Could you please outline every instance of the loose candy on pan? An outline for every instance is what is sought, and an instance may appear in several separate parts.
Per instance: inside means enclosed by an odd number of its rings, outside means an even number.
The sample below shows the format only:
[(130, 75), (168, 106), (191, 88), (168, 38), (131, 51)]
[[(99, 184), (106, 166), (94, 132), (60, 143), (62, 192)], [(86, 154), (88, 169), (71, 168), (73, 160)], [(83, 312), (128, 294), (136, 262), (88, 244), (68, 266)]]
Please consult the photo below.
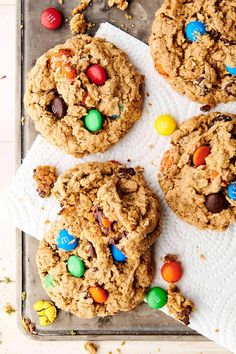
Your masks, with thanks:
[(189, 41), (194, 42), (198, 40), (200, 36), (206, 34), (206, 28), (204, 23), (200, 21), (193, 21), (189, 22), (186, 28), (186, 35)]
[(73, 255), (71, 256), (70, 256), (67, 262), (67, 264), (68, 272), (73, 276), (79, 278), (83, 277), (83, 276), (85, 272), (85, 268), (84, 263), (78, 256)]
[(209, 155), (211, 151), (209, 146), (201, 146), (194, 152), (193, 159), (193, 163), (195, 167), (201, 166), (206, 164), (205, 158)]
[(101, 287), (97, 286), (91, 286), (93, 287), (89, 287), (88, 291), (95, 302), (101, 304), (105, 302), (107, 300), (108, 296), (108, 292)]
[(110, 247), (113, 259), (117, 262), (124, 262), (127, 258), (124, 253), (121, 252), (115, 245), (111, 245)]
[(91, 132), (95, 132), (99, 131), (102, 127), (103, 121), (102, 115), (97, 110), (93, 109), (89, 111), (85, 117), (84, 122), (86, 129), (90, 131)]
[(146, 300), (149, 306), (153, 309), (159, 309), (163, 307), (167, 302), (167, 293), (163, 288), (157, 287), (152, 287), (148, 292), (146, 296)]
[(228, 185), (228, 186), (227, 190), (228, 196), (231, 200), (236, 201), (236, 181), (232, 182)]
[(45, 8), (41, 14), (41, 22), (44, 27), (50, 30), (54, 30), (58, 28), (61, 25), (62, 21), (62, 15), (60, 11), (55, 8)]
[(213, 193), (206, 196), (206, 200), (205, 205), (209, 212), (214, 213), (219, 213), (225, 209), (227, 209), (229, 205), (229, 204), (223, 193), (219, 192), (220, 193)]
[(57, 247), (66, 251), (69, 252), (74, 249), (78, 246), (78, 239), (72, 235), (68, 233), (69, 232), (65, 229), (61, 230), (60, 229), (58, 236), (56, 240)]
[(171, 116), (166, 114), (162, 115), (160, 115), (156, 120), (154, 124), (155, 129), (158, 134), (165, 136), (171, 135), (175, 130), (176, 128), (176, 123), (175, 119)]
[(91, 83), (93, 83), (98, 86), (100, 86), (104, 85), (107, 79), (107, 75), (106, 71), (103, 67), (98, 64), (96, 64), (89, 66), (89, 68), (87, 70), (87, 75)]
[(33, 308), (37, 313), (39, 320), (40, 325), (43, 326), (47, 326), (54, 322), (57, 316), (57, 312), (56, 308), (53, 304), (52, 302), (44, 300), (38, 300), (33, 306)]
[(234, 76), (236, 76), (236, 67), (234, 67), (226, 66), (226, 70), (229, 71), (227, 72)]
[(183, 272), (182, 266), (180, 262), (176, 261), (170, 261), (172, 262), (167, 262), (162, 266), (161, 271), (162, 276), (164, 280), (170, 283), (174, 283), (179, 281), (181, 279)]

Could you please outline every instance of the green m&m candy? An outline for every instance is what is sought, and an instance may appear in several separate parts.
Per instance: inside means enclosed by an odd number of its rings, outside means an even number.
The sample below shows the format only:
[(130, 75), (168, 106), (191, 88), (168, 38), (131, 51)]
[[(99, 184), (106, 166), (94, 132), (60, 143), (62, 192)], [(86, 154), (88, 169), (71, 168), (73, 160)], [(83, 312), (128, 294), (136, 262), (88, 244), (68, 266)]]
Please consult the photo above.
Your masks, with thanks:
[(89, 111), (85, 117), (84, 121), (86, 129), (92, 132), (96, 132), (100, 130), (102, 126), (103, 120), (102, 115), (97, 110), (93, 109)]
[(79, 278), (83, 276), (85, 271), (84, 262), (77, 256), (72, 255), (72, 256), (69, 257), (67, 264), (68, 271), (72, 276), (77, 277)]
[(152, 287), (148, 292), (146, 296), (146, 300), (149, 306), (153, 309), (159, 309), (163, 307), (167, 302), (167, 294), (165, 290), (159, 287)]
[(45, 276), (44, 280), (44, 284), (46, 288), (53, 287), (55, 287), (54, 282), (54, 280), (52, 279), (50, 274), (49, 273)]

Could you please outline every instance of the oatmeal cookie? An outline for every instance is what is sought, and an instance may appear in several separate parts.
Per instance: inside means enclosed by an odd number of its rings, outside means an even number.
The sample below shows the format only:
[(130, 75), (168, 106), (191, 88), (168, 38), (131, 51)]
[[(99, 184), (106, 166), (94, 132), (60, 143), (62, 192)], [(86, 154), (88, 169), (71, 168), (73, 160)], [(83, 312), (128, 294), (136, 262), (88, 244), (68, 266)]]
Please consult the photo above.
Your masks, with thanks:
[(24, 100), (26, 109), (29, 115), (34, 121), (36, 129), (46, 138), (48, 142), (60, 148), (66, 153), (79, 157), (91, 153), (102, 152), (108, 149), (112, 144), (116, 143), (141, 116), (143, 95), (143, 78), (130, 62), (126, 54), (109, 42), (99, 38), (95, 38), (85, 35), (80, 35), (69, 39), (63, 45), (58, 45), (39, 58), (29, 73), (26, 85), (26, 91)]
[(80, 164), (74, 168), (69, 170), (60, 176), (56, 183), (52, 192), (61, 204), (62, 208), (61, 214), (66, 213), (71, 209), (75, 209), (78, 216), (86, 219), (106, 236), (109, 243), (116, 245), (116, 247), (130, 257), (142, 253), (154, 243), (160, 232), (160, 210), (158, 201), (154, 191), (149, 188), (145, 182), (141, 168), (134, 169), (126, 167), (117, 162), (113, 161), (101, 163), (95, 162)]
[[(36, 258), (39, 272), (44, 287), (51, 299), (55, 302), (56, 306), (63, 310), (68, 311), (81, 318), (91, 318), (97, 316), (104, 316), (113, 315), (121, 311), (128, 311), (134, 309), (137, 305), (143, 301), (147, 288), (150, 284), (153, 278), (153, 263), (150, 249), (145, 251), (145, 253), (134, 258), (128, 256), (125, 261), (121, 262), (116, 261), (113, 257), (109, 240), (100, 229), (82, 217), (78, 216), (77, 212), (71, 210), (52, 225), (50, 230), (45, 237), (40, 243)], [(71, 237), (75, 237), (77, 241), (73, 248), (68, 251), (60, 248), (58, 238), (61, 232), (66, 230)], [(76, 264), (80, 264), (80, 269), (83, 265), (82, 273), (77, 271)]]
[(178, 130), (172, 135), (171, 142), (173, 147), (164, 154), (161, 164), (159, 176), (159, 183), (164, 193), (167, 203), (178, 216), (188, 223), (196, 226), (201, 229), (223, 230), (236, 220), (236, 194), (235, 190), (236, 172), (236, 115), (227, 113), (211, 113), (207, 115), (201, 115), (188, 120), (180, 125)]
[[(156, 69), (169, 81), (173, 88), (181, 94), (187, 95), (190, 99), (210, 106), (210, 108), (221, 102), (235, 101), (236, 97), (236, 10), (235, 0), (222, 0), (218, 1), (214, 0), (165, 0), (161, 8), (157, 11), (152, 28), (152, 32), (149, 43), (151, 52)], [(235, 70), (234, 75), (231, 70)]]

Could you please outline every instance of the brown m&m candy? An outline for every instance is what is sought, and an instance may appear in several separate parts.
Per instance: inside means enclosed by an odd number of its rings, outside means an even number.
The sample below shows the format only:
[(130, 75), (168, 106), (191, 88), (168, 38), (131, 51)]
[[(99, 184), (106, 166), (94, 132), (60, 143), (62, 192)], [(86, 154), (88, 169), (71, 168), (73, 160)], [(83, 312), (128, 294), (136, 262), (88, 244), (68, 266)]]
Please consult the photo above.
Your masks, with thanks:
[(220, 193), (214, 193), (210, 194), (206, 197), (206, 201), (205, 205), (209, 212), (214, 213), (219, 213), (223, 210), (228, 208), (228, 202), (224, 195), (223, 194), (219, 192)]
[(51, 111), (53, 114), (57, 119), (61, 119), (65, 116), (67, 111), (67, 107), (65, 102), (63, 98), (59, 96), (55, 96), (52, 100), (50, 105)]

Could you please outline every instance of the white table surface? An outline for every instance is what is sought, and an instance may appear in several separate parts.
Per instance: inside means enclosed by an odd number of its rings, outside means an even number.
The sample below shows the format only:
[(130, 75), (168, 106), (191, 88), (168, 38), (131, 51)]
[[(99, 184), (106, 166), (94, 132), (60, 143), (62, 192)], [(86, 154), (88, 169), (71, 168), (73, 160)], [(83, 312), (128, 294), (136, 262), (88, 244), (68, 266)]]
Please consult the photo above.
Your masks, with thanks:
[[(14, 226), (1, 224), (1, 236), (2, 244), (0, 248), (0, 280), (5, 276), (9, 276), (14, 281), (9, 284), (0, 283), (0, 353), (19, 354), (43, 354), (53, 352), (59, 354), (86, 353), (83, 348), (84, 342), (39, 342), (33, 341), (27, 338), (17, 329), (16, 314), (8, 315), (4, 312), (4, 306), (8, 301), (14, 308), (16, 303), (16, 291), (15, 287), (16, 275), (16, 266), (15, 230)], [(15, 6), (16, 0), (0, 0), (0, 78), (4, 75), (8, 76), (4, 79), (0, 80), (0, 164), (1, 168), (0, 179), (0, 190), (4, 189), (13, 175), (15, 170), (15, 154), (14, 123), (15, 119), (21, 119), (21, 117), (16, 117), (14, 112), (15, 108)], [(120, 342), (103, 341), (99, 343), (99, 349), (98, 353), (104, 354), (109, 352), (116, 353), (132, 353), (138, 354), (161, 353), (165, 354), (170, 353), (202, 354), (209, 353), (227, 354), (231, 353), (209, 341), (197, 342), (160, 342), (156, 341), (148, 342), (127, 342), (122, 347)], [(47, 5), (45, 0), (45, 8)]]

